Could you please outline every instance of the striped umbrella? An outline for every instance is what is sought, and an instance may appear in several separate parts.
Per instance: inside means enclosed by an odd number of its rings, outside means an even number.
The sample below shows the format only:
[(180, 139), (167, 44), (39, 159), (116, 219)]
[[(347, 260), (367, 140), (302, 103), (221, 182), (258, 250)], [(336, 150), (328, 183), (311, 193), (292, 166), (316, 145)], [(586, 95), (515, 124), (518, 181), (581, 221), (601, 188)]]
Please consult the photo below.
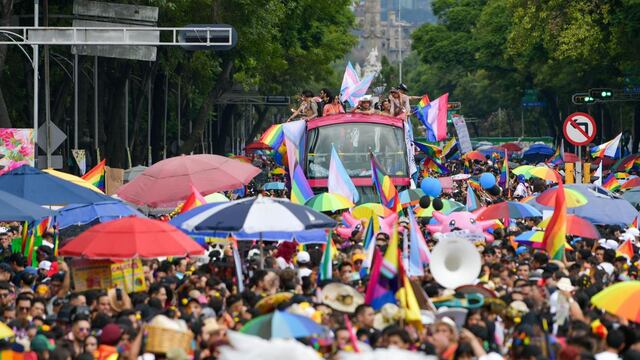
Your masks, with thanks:
[(624, 281), (612, 285), (594, 295), (591, 299), (591, 303), (597, 307), (617, 316), (622, 317), (633, 322), (640, 323), (640, 281)]
[(529, 175), (536, 177), (553, 182), (557, 183), (561, 181), (561, 177), (559, 173), (555, 170), (544, 166), (540, 166), (529, 170)]
[[(572, 208), (579, 207), (587, 204), (588, 200), (585, 196), (578, 191), (570, 188), (564, 187), (564, 193), (567, 207)], [(542, 205), (547, 206), (555, 207), (555, 199), (557, 191), (557, 187), (551, 189), (547, 189), (535, 198), (536, 202)]]
[(338, 194), (325, 192), (314, 196), (310, 198), (306, 201), (305, 205), (317, 211), (325, 212), (326, 211), (333, 211), (350, 208), (355, 206), (353, 202), (343, 196)]
[(535, 166), (529, 165), (521, 165), (512, 170), (512, 174), (513, 173), (517, 175), (522, 175), (527, 179), (529, 179), (531, 177), (530, 170), (531, 170), (536, 167)]
[(542, 213), (531, 205), (514, 201), (507, 201), (495, 204), (479, 209), (477, 219), (482, 220), (490, 219), (521, 218), (542, 217)]
[(243, 333), (258, 336), (265, 339), (280, 338), (290, 338), (319, 337), (324, 338), (331, 335), (331, 330), (315, 322), (309, 318), (304, 316), (290, 313), (284, 311), (276, 310), (276, 311), (256, 318), (250, 321), (243, 326), (239, 331)]

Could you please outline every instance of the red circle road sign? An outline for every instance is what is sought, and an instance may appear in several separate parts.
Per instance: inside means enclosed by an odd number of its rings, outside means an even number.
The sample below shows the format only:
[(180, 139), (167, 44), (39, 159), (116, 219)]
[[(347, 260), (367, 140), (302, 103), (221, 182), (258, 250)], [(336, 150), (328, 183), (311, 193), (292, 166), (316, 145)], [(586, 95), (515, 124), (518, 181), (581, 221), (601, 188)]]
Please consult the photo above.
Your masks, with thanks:
[(563, 132), (566, 139), (572, 144), (578, 146), (582, 146), (587, 145), (592, 142), (596, 134), (596, 124), (594, 119), (588, 114), (580, 112), (576, 112), (569, 115), (565, 120), (563, 127)]

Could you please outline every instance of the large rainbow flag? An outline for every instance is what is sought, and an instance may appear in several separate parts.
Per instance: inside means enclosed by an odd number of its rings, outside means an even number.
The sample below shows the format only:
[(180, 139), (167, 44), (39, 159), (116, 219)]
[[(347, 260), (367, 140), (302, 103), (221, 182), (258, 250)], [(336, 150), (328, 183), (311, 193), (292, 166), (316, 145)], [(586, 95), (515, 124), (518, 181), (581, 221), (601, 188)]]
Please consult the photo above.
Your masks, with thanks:
[(377, 312), (384, 304), (391, 303), (397, 304), (395, 296), (400, 287), (400, 267), (398, 243), (397, 228), (394, 228), (391, 240), (386, 251), (384, 259), (378, 250), (374, 250), (374, 260), (368, 285), (365, 297), (365, 303), (371, 305)]
[(101, 191), (105, 192), (105, 183), (106, 163), (106, 159), (104, 159), (90, 170), (82, 176), (82, 178), (101, 190)]
[(328, 183), (328, 192), (341, 195), (355, 203), (357, 203), (359, 199), (359, 193), (342, 162), (334, 146), (332, 144), (332, 152), (329, 166)]
[(258, 141), (268, 145), (274, 150), (278, 150), (282, 144), (284, 140), (283, 124), (274, 124), (267, 129), (262, 135)]
[(602, 183), (602, 187), (603, 187), (610, 191), (616, 191), (620, 189), (621, 185), (616, 178), (614, 173), (612, 171)]
[(508, 154), (506, 150), (505, 151), (505, 155), (503, 160), (503, 164), (501, 170), (499, 180), (499, 185), (505, 189), (506, 191), (509, 187), (509, 173), (508, 158)]
[(429, 170), (439, 174), (447, 174), (449, 171), (446, 166), (445, 166), (432, 157), (426, 156), (424, 160), (423, 161), (423, 173), (425, 177), (429, 177)]
[(423, 152), (428, 156), (432, 157), (433, 158), (439, 158), (442, 156), (443, 150), (439, 147), (438, 146), (426, 143), (425, 142), (413, 141), (414, 144), (419, 150)]
[(554, 210), (553, 214), (545, 231), (544, 230), (543, 243), (551, 259), (563, 261), (566, 242), (567, 226), (567, 209), (563, 184), (561, 180), (556, 189), (556, 194)]

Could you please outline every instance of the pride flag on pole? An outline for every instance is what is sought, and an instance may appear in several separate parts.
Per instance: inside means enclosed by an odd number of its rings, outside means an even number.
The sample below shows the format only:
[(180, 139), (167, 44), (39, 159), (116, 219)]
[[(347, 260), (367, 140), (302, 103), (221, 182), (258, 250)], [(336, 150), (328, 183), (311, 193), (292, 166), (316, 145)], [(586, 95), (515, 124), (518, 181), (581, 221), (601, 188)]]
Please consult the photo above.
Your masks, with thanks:
[(417, 115), (420, 121), (424, 124), (427, 129), (427, 141), (440, 141), (446, 139), (448, 93), (445, 94), (423, 106), (419, 104), (417, 108)]
[(613, 172), (609, 174), (609, 175), (602, 183), (602, 187), (610, 191), (616, 191), (620, 189), (621, 185), (616, 178), (614, 173)]
[(508, 158), (508, 154), (506, 150), (505, 151), (505, 155), (504, 157), (500, 175), (499, 180), (499, 185), (503, 187), (506, 191), (509, 187), (509, 173)]
[(419, 227), (412, 211), (408, 211), (410, 224), (410, 250), (409, 257), (408, 276), (424, 276), (424, 266), (430, 262), (431, 254), (423, 235)]
[(333, 242), (332, 237), (332, 233), (333, 232), (329, 231), (323, 254), (321, 261), (320, 267), (319, 280), (328, 280), (332, 279), (332, 273), (333, 271), (332, 266), (332, 261), (334, 256), (337, 251)]
[(558, 186), (556, 189), (556, 194), (554, 210), (548, 225), (543, 236), (543, 242), (550, 258), (554, 260), (558, 260), (563, 261), (566, 242), (567, 220), (567, 208), (565, 198), (564, 189), (562, 181), (559, 181)]
[(373, 73), (366, 76), (361, 80), (350, 62), (347, 63), (340, 91), (340, 100), (343, 102), (348, 101), (352, 107), (355, 107), (358, 100), (365, 95), (373, 79)]
[(365, 303), (371, 305), (377, 312), (385, 303), (391, 303), (396, 304), (396, 293), (400, 287), (399, 266), (400, 266), (398, 246), (397, 228), (393, 228), (393, 235), (385, 254), (384, 259), (379, 251), (374, 251), (374, 260), (368, 285), (365, 297)]
[(340, 158), (334, 146), (332, 144), (332, 152), (330, 162), (328, 178), (328, 192), (341, 195), (355, 203), (357, 203), (359, 199), (359, 194), (340, 159)]
[(602, 158), (605, 156), (613, 158), (616, 158), (620, 156), (620, 149), (619, 145), (622, 133), (620, 133), (613, 139), (600, 145), (591, 148), (590, 153), (593, 158)]
[(180, 214), (207, 203), (203, 196), (200, 193), (192, 184), (191, 186), (191, 193), (189, 196), (181, 206), (180, 209)]
[(295, 169), (292, 175), (291, 180), (291, 202), (298, 204), (305, 204), (306, 201), (313, 196), (313, 192), (299, 164), (295, 164)]
[(466, 203), (466, 207), (467, 211), (471, 212), (479, 208), (479, 202), (477, 197), (473, 188), (470, 184), (468, 184), (467, 189)]
[(402, 209), (399, 199), (399, 195), (389, 176), (385, 174), (373, 153), (370, 153), (370, 159), (372, 171), (372, 182), (379, 196), (381, 204), (389, 209), (397, 212)]
[(90, 183), (104, 192), (105, 190), (105, 182), (106, 164), (106, 160), (104, 159), (81, 177)]

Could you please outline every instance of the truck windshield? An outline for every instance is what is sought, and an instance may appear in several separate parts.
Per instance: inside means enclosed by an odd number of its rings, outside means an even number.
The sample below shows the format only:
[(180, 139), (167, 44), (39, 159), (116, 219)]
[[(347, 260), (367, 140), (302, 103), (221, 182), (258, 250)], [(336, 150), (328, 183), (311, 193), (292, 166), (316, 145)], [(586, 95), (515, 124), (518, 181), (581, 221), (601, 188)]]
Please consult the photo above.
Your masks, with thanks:
[(307, 178), (324, 178), (328, 177), (332, 143), (336, 150), (350, 177), (371, 177), (371, 170), (369, 151), (373, 152), (386, 173), (392, 176), (407, 177), (406, 145), (402, 128), (382, 124), (368, 123), (346, 123), (319, 127), (310, 130), (308, 135)]

